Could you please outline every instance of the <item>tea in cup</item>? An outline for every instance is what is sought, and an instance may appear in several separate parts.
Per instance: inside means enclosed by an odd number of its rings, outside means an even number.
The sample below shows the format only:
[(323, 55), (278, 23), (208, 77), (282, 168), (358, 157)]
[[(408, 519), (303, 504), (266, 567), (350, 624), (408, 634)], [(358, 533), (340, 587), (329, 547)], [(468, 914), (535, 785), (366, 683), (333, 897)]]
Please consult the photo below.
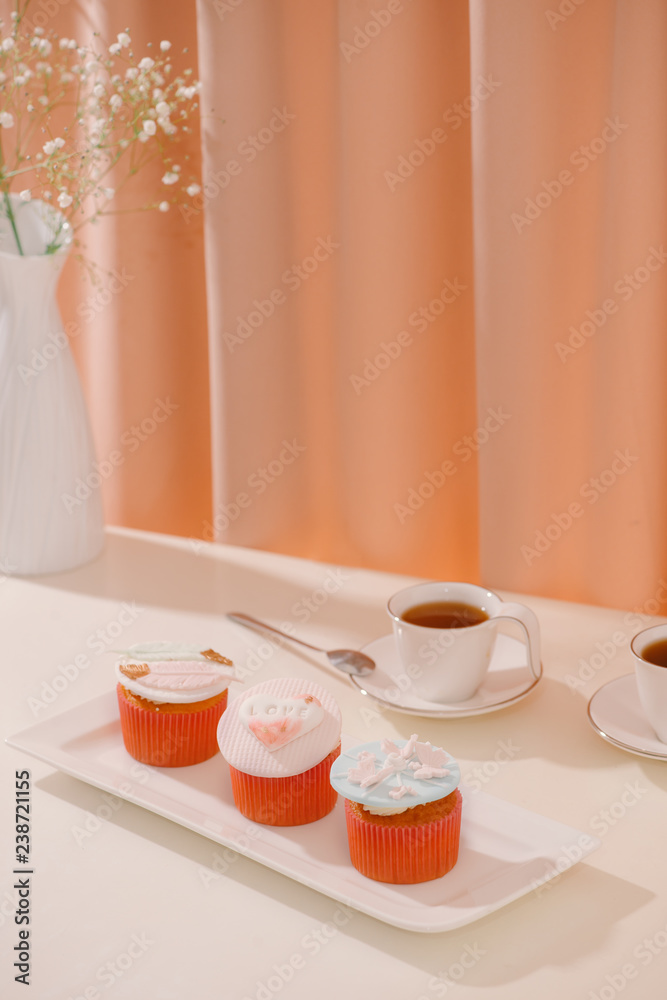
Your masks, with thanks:
[(401, 661), (417, 692), (422, 698), (437, 703), (454, 703), (464, 701), (472, 697), (484, 681), (492, 658), (499, 622), (508, 619), (518, 622), (525, 633), (528, 649), (528, 663), (535, 677), (540, 674), (540, 639), (539, 624), (533, 612), (521, 604), (504, 602), (494, 593), (475, 584), (452, 582), (418, 584), (401, 590), (389, 599), (388, 608)]

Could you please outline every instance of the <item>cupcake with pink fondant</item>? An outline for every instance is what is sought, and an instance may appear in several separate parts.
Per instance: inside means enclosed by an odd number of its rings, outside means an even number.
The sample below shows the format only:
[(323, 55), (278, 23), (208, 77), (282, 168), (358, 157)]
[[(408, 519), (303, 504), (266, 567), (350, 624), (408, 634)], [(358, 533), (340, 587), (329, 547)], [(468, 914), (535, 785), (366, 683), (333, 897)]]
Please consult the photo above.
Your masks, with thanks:
[(232, 789), (235, 804), (242, 814), (255, 822), (277, 826), (303, 825), (322, 818), (334, 808), (338, 797), (329, 780), (330, 767), (340, 752), (341, 713), (333, 697), (315, 682), (295, 678), (275, 678), (260, 683), (241, 693), (231, 704), (221, 719), (218, 728), (219, 750), (230, 766)]
[(157, 641), (133, 645), (116, 662), (117, 693), (124, 744), (131, 756), (145, 764), (168, 767), (186, 766), (202, 762), (217, 754), (217, 725), (227, 705), (228, 685), (234, 678), (233, 662), (212, 649), (201, 650), (196, 646)]

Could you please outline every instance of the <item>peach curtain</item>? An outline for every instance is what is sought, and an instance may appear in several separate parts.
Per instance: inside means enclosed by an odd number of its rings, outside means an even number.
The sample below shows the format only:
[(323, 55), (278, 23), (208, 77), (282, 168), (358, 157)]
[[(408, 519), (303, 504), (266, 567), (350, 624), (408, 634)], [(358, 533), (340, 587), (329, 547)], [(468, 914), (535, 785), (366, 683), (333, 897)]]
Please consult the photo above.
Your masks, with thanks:
[[(200, 55), (207, 96), (221, 118), (204, 124), (204, 177), (213, 407), (214, 521), (221, 539), (444, 578), (480, 578), (489, 585), (595, 603), (656, 606), (665, 596), (665, 399), (665, 86), (667, 10), (661, 0), (507, 0), (356, 2), (289, 0), (198, 0)], [(296, 441), (304, 451), (281, 470), (282, 440)], [(274, 461), (275, 481), (257, 484), (254, 473)], [(315, 246), (325, 240), (331, 251), (312, 261)], [(313, 273), (291, 279), (310, 258)]]
[[(130, 24), (136, 38), (198, 46), (202, 96), (203, 195), (186, 217), (120, 216), (93, 237), (107, 264), (133, 275), (122, 292), (85, 324), (75, 342), (101, 457), (165, 395), (179, 406), (105, 484), (106, 517), (113, 522), (435, 577), (479, 579), (491, 586), (595, 603), (656, 610), (667, 594), (665, 420), (665, 178), (667, 9), (662, 0), (278, 0), (114, 1), (64, 7), (56, 17), (113, 34)], [(64, 306), (73, 315), (85, 291), (71, 273)]]

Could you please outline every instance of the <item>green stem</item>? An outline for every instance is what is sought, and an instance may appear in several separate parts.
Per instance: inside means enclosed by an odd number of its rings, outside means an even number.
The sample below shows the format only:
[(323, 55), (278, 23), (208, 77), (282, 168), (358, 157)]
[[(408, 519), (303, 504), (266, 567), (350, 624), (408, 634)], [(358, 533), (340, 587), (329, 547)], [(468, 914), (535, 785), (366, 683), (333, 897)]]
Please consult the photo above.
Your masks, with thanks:
[(24, 255), (24, 253), (19, 236), (9, 193), (7, 191), (3, 192), (6, 212), (13, 231), (18, 250), (20, 255)]

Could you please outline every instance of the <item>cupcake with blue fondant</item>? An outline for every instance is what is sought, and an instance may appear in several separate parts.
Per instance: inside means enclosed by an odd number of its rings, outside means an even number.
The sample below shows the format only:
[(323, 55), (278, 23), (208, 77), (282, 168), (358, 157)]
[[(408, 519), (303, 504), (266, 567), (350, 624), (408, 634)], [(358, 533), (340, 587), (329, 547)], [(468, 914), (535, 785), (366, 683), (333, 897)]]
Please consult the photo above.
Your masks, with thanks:
[(414, 733), (408, 740), (386, 740), (364, 744), (342, 753), (332, 765), (330, 779), (335, 789), (344, 799), (351, 862), (364, 876), (383, 882), (408, 885), (441, 877), (453, 868), (458, 858), (462, 804), (460, 790), (460, 769), (456, 761), (442, 748), (420, 741)]

